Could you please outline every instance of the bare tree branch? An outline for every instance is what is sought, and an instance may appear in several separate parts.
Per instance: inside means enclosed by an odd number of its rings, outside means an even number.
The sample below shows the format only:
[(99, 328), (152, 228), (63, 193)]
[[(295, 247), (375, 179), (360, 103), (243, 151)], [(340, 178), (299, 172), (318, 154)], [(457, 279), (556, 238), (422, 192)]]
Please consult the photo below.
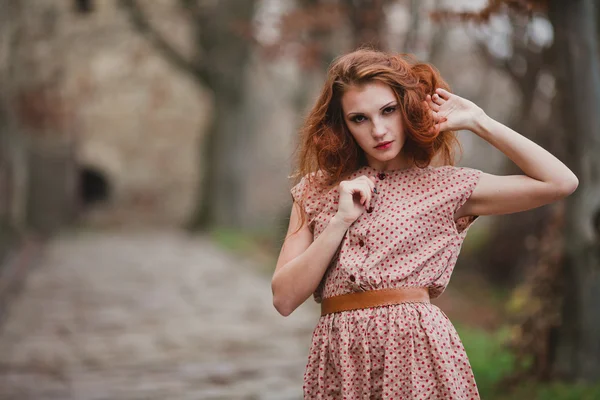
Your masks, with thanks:
[[(529, 108), (533, 103), (533, 97), (536, 93), (537, 81), (538, 75), (546, 65), (550, 65), (548, 59), (549, 49), (543, 49), (538, 52), (530, 50), (521, 38), (525, 35), (525, 26), (520, 26), (513, 22), (512, 26), (519, 30), (518, 34), (512, 35), (513, 56), (509, 59), (503, 60), (494, 57), (489, 51), (486, 44), (481, 41), (476, 41), (480, 53), (490, 66), (500, 69), (509, 75), (514, 81), (523, 98), (524, 105)], [(522, 74), (515, 70), (513, 63), (517, 57), (521, 57), (525, 64), (525, 69)]]
[(197, 0), (179, 0), (179, 5), (183, 8), (195, 18), (197, 18), (202, 15), (202, 8), (199, 4)]
[(404, 42), (402, 46), (402, 52), (414, 52), (417, 41), (419, 34), (419, 28), (421, 5), (422, 2), (418, 0), (410, 0), (409, 12), (411, 17), (410, 25), (406, 33)]
[(361, 0), (352, 0), (354, 1), (345, 0), (344, 4), (347, 10), (348, 16), (354, 32), (354, 40), (353, 47), (356, 48), (363, 45), (368, 45), (377, 48), (381, 48), (381, 26), (384, 19), (383, 8), (389, 1), (387, 0), (375, 0), (371, 1)]
[[(446, 29), (443, 29), (442, 26), (443, 20), (433, 25), (432, 29), (434, 29), (430, 43), (429, 56), (429, 61), (435, 65), (438, 63), (438, 58), (441, 56), (442, 50), (446, 40)], [(440, 9), (441, 0), (434, 0), (433, 9)]]
[(486, 61), (488, 65), (494, 68), (499, 69), (508, 74), (518, 85), (521, 90), (520, 83), (521, 77), (515, 73), (512, 69), (508, 60), (500, 59), (491, 54), (485, 42), (479, 40), (475, 41), (475, 42), (480, 53)]
[(201, 83), (205, 83), (202, 78), (205, 74), (204, 73), (203, 65), (197, 61), (193, 62), (189, 60), (178, 51), (152, 26), (144, 12), (136, 0), (120, 0), (120, 3), (128, 13), (132, 25), (156, 47), (165, 57), (177, 67)]
[(446, 20), (456, 20), (464, 22), (472, 21), (478, 23), (488, 23), (492, 15), (501, 13), (503, 9), (511, 10), (519, 14), (526, 14), (530, 16), (536, 11), (545, 11), (547, 6), (547, 0), (488, 0), (486, 6), (479, 11), (456, 11), (445, 9), (433, 11), (430, 15), (435, 21)]

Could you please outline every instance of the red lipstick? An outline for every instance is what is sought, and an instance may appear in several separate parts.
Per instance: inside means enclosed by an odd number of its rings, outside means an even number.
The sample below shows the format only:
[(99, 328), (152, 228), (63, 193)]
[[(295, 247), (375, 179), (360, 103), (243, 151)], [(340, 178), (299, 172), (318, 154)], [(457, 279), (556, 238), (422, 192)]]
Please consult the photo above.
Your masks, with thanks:
[(382, 144), (375, 147), (376, 149), (383, 150), (387, 149), (392, 146), (391, 145), (392, 141), (388, 141), (383, 143)]

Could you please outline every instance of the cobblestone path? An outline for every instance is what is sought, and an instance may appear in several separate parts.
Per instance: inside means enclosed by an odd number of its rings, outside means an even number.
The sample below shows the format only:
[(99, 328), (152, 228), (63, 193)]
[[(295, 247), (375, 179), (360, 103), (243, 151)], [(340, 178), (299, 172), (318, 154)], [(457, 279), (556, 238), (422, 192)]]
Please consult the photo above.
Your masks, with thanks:
[(311, 332), (318, 317), (316, 306), (311, 299), (285, 319), (272, 308), (270, 277), (259, 274), (251, 263), (226, 252), (204, 237), (192, 237), (176, 232), (116, 233), (83, 233), (64, 234), (53, 240), (46, 249), (41, 263), (31, 271), (23, 291), (10, 307), (8, 316), (0, 331), (0, 400), (91, 399), (103, 400), (248, 399), (302, 399), (302, 375), (306, 360)]

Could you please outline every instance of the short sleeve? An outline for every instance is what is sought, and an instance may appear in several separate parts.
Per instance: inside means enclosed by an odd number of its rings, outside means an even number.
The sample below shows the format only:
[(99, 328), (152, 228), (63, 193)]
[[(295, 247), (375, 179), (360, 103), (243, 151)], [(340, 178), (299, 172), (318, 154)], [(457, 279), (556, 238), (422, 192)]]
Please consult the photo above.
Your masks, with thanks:
[(301, 178), (301, 179), (297, 184), (290, 189), (290, 192), (292, 197), (292, 201), (299, 203), (304, 196), (307, 189), (307, 176), (305, 176)]
[[(482, 171), (473, 168), (465, 167), (454, 167), (454, 172), (451, 177), (449, 190), (451, 191), (452, 221), (454, 221), (454, 215), (466, 202), (470, 197), (476, 186), (482, 174)], [(456, 221), (455, 226), (457, 233), (465, 235), (468, 229), (478, 217), (478, 215), (468, 215), (460, 218)]]
[[(317, 190), (318, 184), (318, 179), (315, 178), (315, 173), (304, 175), (297, 184), (290, 189), (292, 200), (302, 206), (306, 213), (309, 226), (310, 228), (313, 221), (320, 203), (319, 191)], [(311, 176), (309, 180), (309, 175)]]

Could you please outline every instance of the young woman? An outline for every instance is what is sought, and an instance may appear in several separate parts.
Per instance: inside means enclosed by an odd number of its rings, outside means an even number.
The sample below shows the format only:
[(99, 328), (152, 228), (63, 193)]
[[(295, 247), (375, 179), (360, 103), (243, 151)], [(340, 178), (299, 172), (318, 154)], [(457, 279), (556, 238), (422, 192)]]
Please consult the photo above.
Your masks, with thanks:
[[(435, 68), (408, 56), (361, 49), (334, 60), (324, 86), (302, 129), (297, 175), (302, 179), (290, 190), (294, 201), (287, 234), (272, 279), (273, 300), (276, 310), (286, 317), (312, 294), (321, 307), (321, 315), (313, 334), (304, 379), (304, 396), (308, 399), (479, 399), (479, 394), (465, 350), (454, 327), (443, 312), (428, 301), (439, 296), (446, 288), (468, 229), (479, 215), (516, 213), (566, 198), (578, 185), (578, 179), (563, 163), (539, 146), (486, 115), (483, 110), (470, 101), (451, 93)], [(489, 142), (520, 167), (524, 175), (498, 176), (470, 168), (454, 166), (453, 153), (457, 130), (468, 130)]]

